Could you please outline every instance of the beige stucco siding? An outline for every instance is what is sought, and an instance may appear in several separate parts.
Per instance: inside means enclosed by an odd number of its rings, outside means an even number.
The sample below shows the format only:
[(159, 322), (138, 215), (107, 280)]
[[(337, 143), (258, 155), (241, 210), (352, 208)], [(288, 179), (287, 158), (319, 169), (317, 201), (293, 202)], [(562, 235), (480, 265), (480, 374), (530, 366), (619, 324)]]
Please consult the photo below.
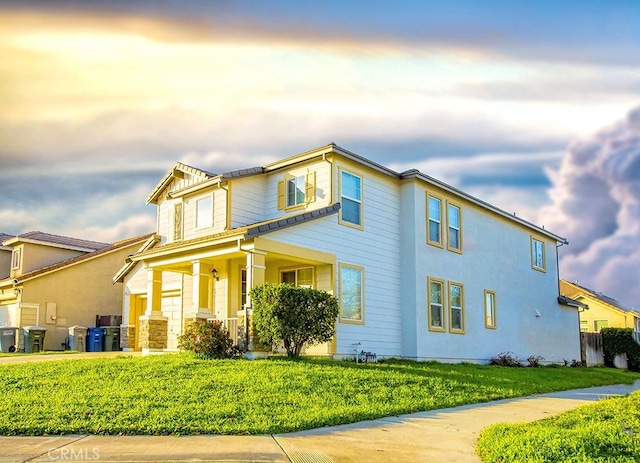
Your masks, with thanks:
[(12, 277), (29, 272), (73, 258), (82, 255), (86, 254), (86, 252), (58, 248), (31, 243), (24, 243), (16, 246), (16, 249), (21, 249), (22, 257), (20, 268), (10, 273)]
[[(47, 328), (44, 348), (50, 350), (59, 350), (68, 333), (68, 327), (75, 325), (88, 326), (95, 326), (96, 315), (120, 315), (123, 299), (122, 286), (112, 284), (112, 277), (122, 265), (126, 257), (137, 249), (141, 244), (137, 243), (100, 256), (38, 277), (23, 283), (22, 303), (38, 304), (40, 308), (38, 324)], [(46, 303), (56, 303), (56, 320), (46, 319)]]

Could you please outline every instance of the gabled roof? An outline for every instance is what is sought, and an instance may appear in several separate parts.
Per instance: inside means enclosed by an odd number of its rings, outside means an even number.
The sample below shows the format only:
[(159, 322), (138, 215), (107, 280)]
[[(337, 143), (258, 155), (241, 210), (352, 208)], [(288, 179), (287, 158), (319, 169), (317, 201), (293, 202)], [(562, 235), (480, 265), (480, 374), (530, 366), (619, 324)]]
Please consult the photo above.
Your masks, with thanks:
[[(150, 237), (155, 235), (152, 233), (142, 235), (115, 242), (92, 252), (78, 256), (74, 258), (54, 264), (26, 273), (11, 280), (13, 285), (13, 280), (18, 280), (15, 284), (19, 284), (25, 281), (56, 271), (93, 259), (97, 257), (146, 240)], [(7, 279), (0, 282), (0, 285), (5, 284), (10, 280)]]
[[(118, 282), (124, 282), (126, 275), (130, 273), (133, 269), (137, 263), (132, 261), (130, 254), (125, 260), (125, 264), (121, 268), (114, 276), (112, 280), (114, 284)], [(142, 245), (134, 254), (141, 253), (149, 249), (153, 248), (156, 244), (160, 242), (160, 236), (156, 234), (152, 234)]]
[(214, 234), (186, 240), (169, 243), (161, 246), (157, 246), (131, 256), (131, 260), (135, 262), (142, 260), (146, 257), (177, 249), (185, 250), (194, 249), (204, 246), (210, 246), (214, 241), (224, 242), (228, 239), (248, 239), (286, 228), (304, 223), (333, 214), (338, 212), (340, 208), (340, 203), (336, 203), (320, 209), (289, 216), (256, 223)]
[[(637, 311), (631, 308), (627, 307), (615, 299), (608, 296), (600, 292), (595, 291), (584, 286), (580, 285), (576, 282), (571, 282), (564, 280), (561, 281), (572, 286), (579, 292), (581, 292), (590, 297), (597, 300), (602, 303), (608, 306), (621, 311), (633, 313), (637, 313)], [(576, 293), (572, 296), (575, 297)]]
[(147, 198), (147, 204), (155, 202), (167, 186), (176, 178), (182, 178), (184, 173), (201, 178), (204, 180), (218, 176), (216, 174), (189, 166), (177, 161), (154, 188)]
[(16, 244), (21, 242), (41, 244), (62, 248), (88, 252), (99, 250), (109, 246), (109, 243), (105, 243), (80, 239), (58, 235), (37, 231), (32, 231), (9, 238), (3, 241), (4, 246)]
[(11, 247), (3, 245), (3, 242), (11, 238), (14, 238), (14, 235), (4, 234), (6, 233), (0, 233), (0, 249), (9, 250), (11, 250)]

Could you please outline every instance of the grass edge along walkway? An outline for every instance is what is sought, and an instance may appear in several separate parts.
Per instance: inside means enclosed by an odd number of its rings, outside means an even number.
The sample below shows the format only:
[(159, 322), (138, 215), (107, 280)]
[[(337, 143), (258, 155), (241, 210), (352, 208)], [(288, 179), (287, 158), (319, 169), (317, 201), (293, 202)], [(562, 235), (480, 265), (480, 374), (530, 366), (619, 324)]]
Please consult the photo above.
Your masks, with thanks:
[(528, 423), (502, 424), (495, 424), (484, 429), (479, 437), (476, 450), (484, 463), (525, 461), (533, 463), (554, 462), (573, 462), (577, 463), (596, 462), (640, 462), (640, 390), (626, 396), (603, 399), (593, 404), (585, 405), (549, 418)]
[(306, 359), (296, 362), (283, 359), (256, 360), (203, 360), (184, 354), (133, 358), (124, 355), (109, 359), (73, 359), (49, 362), (0, 365), (0, 389), (3, 393), (0, 417), (0, 435), (112, 434), (120, 435), (274, 434), (350, 423), (384, 417), (562, 390), (620, 383), (633, 383), (640, 375), (611, 369), (555, 368), (507, 368), (484, 365), (424, 363), (393, 360), (378, 364), (362, 364), (324, 359)]

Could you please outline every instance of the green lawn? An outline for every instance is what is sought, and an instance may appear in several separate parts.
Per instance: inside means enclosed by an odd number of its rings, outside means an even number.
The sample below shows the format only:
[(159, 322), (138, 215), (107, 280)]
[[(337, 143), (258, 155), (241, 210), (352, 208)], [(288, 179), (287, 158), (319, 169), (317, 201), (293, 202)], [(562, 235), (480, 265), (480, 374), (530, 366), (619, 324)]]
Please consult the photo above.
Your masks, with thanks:
[(533, 463), (560, 462), (566, 463), (607, 462), (640, 462), (640, 392), (636, 392), (626, 397), (611, 398), (561, 414), (555, 417), (527, 424), (505, 424), (495, 425), (485, 429), (481, 435), (477, 448), (478, 453), (484, 462), (529, 462)]
[(481, 365), (454, 365), (397, 361), (373, 364), (307, 359), (295, 362), (284, 359), (260, 360), (203, 360), (184, 354), (142, 357), (120, 357), (108, 359), (76, 359), (0, 366), (0, 435), (24, 435), (85, 433), (98, 434), (256, 434), (294, 431), (388, 416), (566, 389), (616, 383), (632, 383), (640, 375), (611, 369), (553, 368), (509, 368)]

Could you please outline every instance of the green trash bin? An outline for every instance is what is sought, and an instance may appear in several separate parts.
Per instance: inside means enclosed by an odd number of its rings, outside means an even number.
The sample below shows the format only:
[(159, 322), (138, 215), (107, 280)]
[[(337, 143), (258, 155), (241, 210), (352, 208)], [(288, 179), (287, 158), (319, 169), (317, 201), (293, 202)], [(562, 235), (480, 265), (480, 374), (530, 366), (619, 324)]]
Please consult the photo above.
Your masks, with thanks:
[(111, 327), (104, 327), (103, 347), (103, 351), (120, 351), (120, 327), (111, 326)]
[(25, 353), (33, 353), (40, 352), (44, 350), (44, 340), (46, 332), (46, 328), (38, 326), (29, 326), (24, 328), (24, 349)]
[(17, 343), (18, 337), (17, 333), (19, 328), (15, 327), (5, 326), (0, 328), (0, 351), (4, 353), (11, 353), (16, 352), (17, 348)]

